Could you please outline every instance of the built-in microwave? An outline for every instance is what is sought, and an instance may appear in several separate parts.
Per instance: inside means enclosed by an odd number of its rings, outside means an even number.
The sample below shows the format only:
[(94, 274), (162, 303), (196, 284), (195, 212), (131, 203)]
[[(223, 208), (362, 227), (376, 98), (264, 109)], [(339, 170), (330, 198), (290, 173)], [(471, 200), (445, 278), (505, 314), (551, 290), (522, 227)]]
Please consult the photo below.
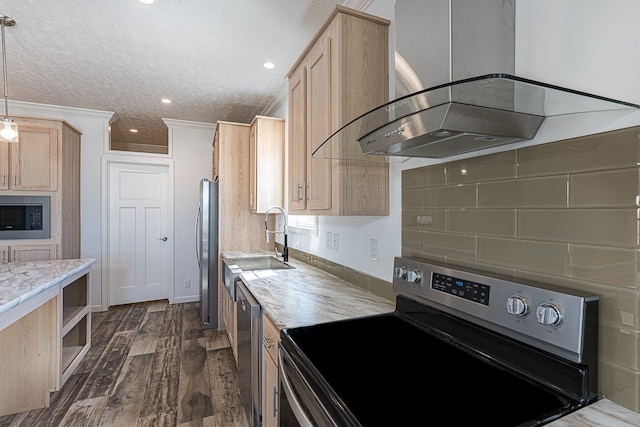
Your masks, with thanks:
[(2, 195), (0, 198), (0, 240), (15, 239), (43, 239), (50, 238), (50, 196), (22, 196)]

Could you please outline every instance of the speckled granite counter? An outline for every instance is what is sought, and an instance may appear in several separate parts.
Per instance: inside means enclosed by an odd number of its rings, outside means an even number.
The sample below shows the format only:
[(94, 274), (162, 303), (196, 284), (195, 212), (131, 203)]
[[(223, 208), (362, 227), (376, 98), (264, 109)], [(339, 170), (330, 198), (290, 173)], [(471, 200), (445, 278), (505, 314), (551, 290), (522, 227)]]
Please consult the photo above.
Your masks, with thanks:
[[(260, 303), (264, 310), (280, 329), (287, 327), (295, 327), (375, 314), (393, 312), (395, 308), (395, 303), (365, 290), (296, 259), (290, 258), (290, 263), (295, 269), (266, 270), (242, 273), (241, 278), (253, 295)], [(244, 256), (255, 256), (256, 253), (244, 252), (230, 252), (222, 255), (226, 257), (236, 258)], [(257, 253), (262, 255), (270, 255), (263, 253)]]
[(57, 286), (67, 278), (87, 268), (96, 262), (96, 259), (67, 259), (63, 260), (38, 261), (30, 262), (21, 262), (5, 264), (0, 264), (0, 330), (16, 320), (23, 314), (23, 310), (14, 310), (21, 305), (28, 303), (34, 298)]
[(580, 410), (565, 416), (547, 425), (550, 427), (635, 427), (640, 426), (640, 413), (632, 411), (607, 399), (602, 399)]
[[(245, 284), (279, 328), (303, 326), (336, 320), (395, 311), (395, 304), (355, 286), (332, 275), (298, 260), (290, 258), (290, 264), (297, 268), (288, 270), (269, 270), (244, 273), (240, 276)], [(550, 427), (640, 427), (640, 413), (632, 411), (607, 399), (603, 399), (549, 424)], [(229, 252), (222, 256), (235, 258), (243, 256), (271, 255), (267, 253)]]

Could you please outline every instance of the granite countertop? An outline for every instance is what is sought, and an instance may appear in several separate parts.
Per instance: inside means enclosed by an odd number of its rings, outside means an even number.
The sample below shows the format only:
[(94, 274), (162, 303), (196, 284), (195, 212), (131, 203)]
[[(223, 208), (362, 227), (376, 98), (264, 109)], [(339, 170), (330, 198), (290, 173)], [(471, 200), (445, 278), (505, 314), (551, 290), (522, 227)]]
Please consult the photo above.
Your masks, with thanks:
[[(241, 278), (266, 313), (279, 328), (303, 326), (356, 317), (393, 312), (395, 308), (395, 302), (376, 295), (324, 271), (298, 260), (290, 258), (288, 264), (296, 268), (290, 269), (266, 270), (242, 273)], [(242, 252), (229, 252), (222, 255), (228, 258), (236, 258), (244, 256), (271, 255), (270, 253)]]
[[(266, 270), (242, 273), (241, 278), (269, 316), (279, 328), (304, 326), (313, 324), (395, 311), (395, 303), (371, 293), (310, 265), (298, 260), (290, 258), (290, 263), (296, 269)], [(640, 414), (607, 399), (602, 399), (597, 402), (548, 424), (551, 427), (640, 427)], [(229, 252), (222, 255), (227, 258), (236, 258), (244, 256), (273, 255), (266, 252)]]
[(86, 259), (72, 259), (41, 261), (23, 262), (0, 264), (0, 315), (7, 314), (12, 309), (55, 286), (67, 278), (95, 263), (95, 259), (90, 258)]

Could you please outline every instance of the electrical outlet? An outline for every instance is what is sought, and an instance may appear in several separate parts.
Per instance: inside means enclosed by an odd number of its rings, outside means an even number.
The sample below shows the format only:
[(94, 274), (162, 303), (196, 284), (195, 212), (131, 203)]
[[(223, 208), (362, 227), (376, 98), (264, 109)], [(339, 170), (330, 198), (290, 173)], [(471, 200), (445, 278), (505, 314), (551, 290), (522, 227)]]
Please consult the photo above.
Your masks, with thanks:
[(370, 239), (369, 256), (370, 259), (374, 261), (379, 261), (378, 240), (376, 239)]
[(333, 233), (333, 245), (332, 243), (333, 250), (339, 250), (339, 234), (337, 233)]
[(327, 232), (326, 235), (326, 245), (327, 249), (332, 249), (333, 245), (333, 241), (332, 232)]
[(185, 288), (189, 288), (191, 287), (191, 283), (190, 279), (186, 278), (188, 279), (184, 279), (184, 286)]

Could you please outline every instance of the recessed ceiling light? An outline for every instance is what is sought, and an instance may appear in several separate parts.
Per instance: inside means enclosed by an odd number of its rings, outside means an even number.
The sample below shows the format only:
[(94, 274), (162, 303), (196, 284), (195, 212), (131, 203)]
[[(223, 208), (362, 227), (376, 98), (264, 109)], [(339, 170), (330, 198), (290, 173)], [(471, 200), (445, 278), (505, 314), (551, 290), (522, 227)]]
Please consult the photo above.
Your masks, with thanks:
[(136, 129), (130, 129), (130, 132), (133, 133), (138, 133), (138, 130)]
[(153, 4), (154, 2), (154, 0), (139, 0), (141, 3), (146, 4)]
[(161, 101), (162, 103), (169, 104), (171, 103), (171, 100), (167, 98), (162, 98)]
[(269, 62), (264, 62), (263, 65), (264, 68), (269, 69), (274, 69), (275, 67), (275, 65), (273, 63)]

